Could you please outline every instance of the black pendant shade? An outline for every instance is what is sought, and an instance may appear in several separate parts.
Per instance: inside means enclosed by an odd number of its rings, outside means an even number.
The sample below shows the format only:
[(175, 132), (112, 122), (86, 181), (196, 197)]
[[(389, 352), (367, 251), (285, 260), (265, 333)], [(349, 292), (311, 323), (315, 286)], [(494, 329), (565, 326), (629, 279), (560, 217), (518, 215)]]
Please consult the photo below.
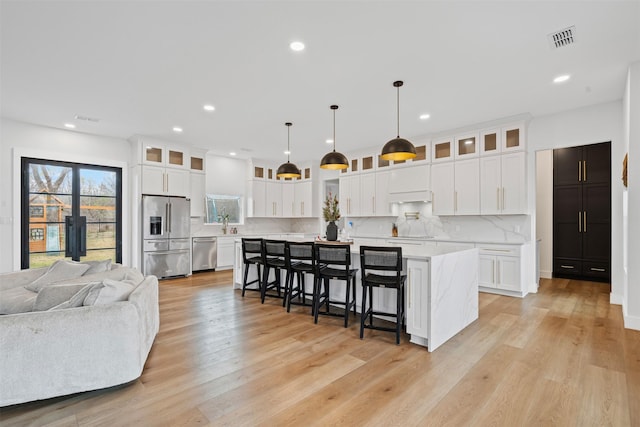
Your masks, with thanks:
[(393, 86), (397, 88), (397, 126), (398, 130), (396, 138), (391, 140), (384, 145), (381, 154), (381, 158), (385, 160), (393, 160), (395, 161), (411, 159), (416, 157), (416, 151), (414, 145), (409, 141), (399, 137), (399, 88), (403, 85), (403, 81), (394, 81)]
[(340, 170), (348, 168), (348, 159), (342, 153), (335, 151), (335, 112), (339, 107), (336, 105), (331, 105), (330, 107), (333, 112), (333, 151), (328, 153), (321, 158), (320, 168), (334, 170)]
[[(289, 154), (287, 154), (287, 162), (279, 166), (275, 175), (280, 178), (297, 178), (301, 177), (301, 173), (298, 167), (294, 164), (289, 161)], [(289, 153), (290, 149), (290, 140), (289, 136), (292, 123), (286, 122), (288, 136), (287, 153)]]

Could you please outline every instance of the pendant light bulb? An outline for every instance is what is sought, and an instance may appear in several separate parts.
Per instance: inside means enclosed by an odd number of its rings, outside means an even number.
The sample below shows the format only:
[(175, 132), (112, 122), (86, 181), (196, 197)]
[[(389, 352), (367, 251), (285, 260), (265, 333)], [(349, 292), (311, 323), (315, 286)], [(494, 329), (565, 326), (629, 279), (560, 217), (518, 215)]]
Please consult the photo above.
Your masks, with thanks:
[(415, 148), (411, 142), (399, 137), (399, 124), (400, 120), (399, 109), (399, 88), (403, 85), (403, 81), (394, 81), (393, 86), (397, 88), (397, 137), (391, 140), (385, 144), (380, 157), (384, 160), (391, 160), (398, 161), (416, 158), (416, 152)]
[(341, 153), (335, 150), (336, 143), (335, 132), (335, 112), (339, 107), (336, 105), (331, 105), (329, 109), (333, 110), (333, 151), (326, 154), (321, 160), (320, 167), (324, 169), (337, 170), (342, 170), (348, 168), (348, 159)]
[[(300, 178), (301, 174), (299, 168), (294, 164), (290, 162), (290, 156), (291, 155), (287, 154), (287, 162), (279, 166), (275, 175), (280, 178)], [(290, 128), (292, 125), (292, 123), (288, 122), (284, 124), (287, 126), (287, 153), (290, 153)]]

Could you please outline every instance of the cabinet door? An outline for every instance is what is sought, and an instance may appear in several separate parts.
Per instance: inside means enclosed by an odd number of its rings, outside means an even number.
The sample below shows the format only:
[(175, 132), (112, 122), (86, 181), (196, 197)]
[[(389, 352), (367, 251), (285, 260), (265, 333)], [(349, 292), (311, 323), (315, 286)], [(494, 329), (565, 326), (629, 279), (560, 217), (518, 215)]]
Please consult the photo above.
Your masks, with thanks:
[(391, 210), (391, 205), (389, 202), (389, 187), (390, 175), (388, 171), (378, 172), (375, 174), (376, 180), (375, 186), (376, 190), (375, 197), (375, 214), (378, 216), (387, 216), (392, 215)]
[(204, 217), (206, 213), (205, 212), (205, 197), (206, 175), (199, 173), (191, 173), (190, 180), (190, 193), (189, 197), (191, 198), (191, 217)]
[(142, 182), (141, 186), (142, 190), (142, 194), (159, 195), (166, 195), (166, 184), (165, 169), (162, 167), (146, 166), (146, 165), (142, 167)]
[(527, 214), (527, 207), (526, 174), (526, 152), (514, 153), (504, 154), (501, 156), (501, 198), (500, 203), (502, 214)]
[(188, 156), (189, 158), (189, 153), (185, 150), (181, 148), (167, 147), (166, 150), (166, 159), (165, 166), (172, 168), (177, 168), (188, 169), (189, 167)]
[(594, 260), (608, 262), (610, 256), (611, 246), (610, 235), (611, 225), (610, 196), (611, 192), (608, 184), (584, 184), (582, 190), (582, 208), (583, 212), (582, 225), (582, 258), (586, 260)]
[(266, 182), (266, 198), (267, 202), (266, 207), (266, 213), (265, 211), (267, 217), (282, 217), (282, 184), (278, 182)]
[(477, 133), (471, 133), (458, 136), (455, 139), (455, 158), (458, 159), (478, 157), (479, 154), (478, 141), (479, 138)]
[(610, 143), (605, 143), (595, 144), (584, 146), (583, 149), (583, 183), (588, 184), (594, 184), (598, 183), (605, 184), (609, 184), (611, 177), (611, 154)]
[(188, 196), (190, 191), (190, 174), (188, 170), (183, 170), (166, 168), (165, 171), (166, 177), (166, 181), (167, 195), (176, 196)]
[(150, 144), (146, 142), (142, 142), (142, 162), (149, 165), (164, 166), (165, 162), (165, 158), (166, 154), (165, 147), (160, 145)]
[(360, 212), (362, 216), (375, 216), (375, 205), (376, 207), (375, 198), (377, 193), (376, 188), (376, 175), (371, 173), (361, 175), (360, 180)]
[(501, 199), (501, 156), (491, 156), (481, 158), (480, 163), (480, 206), (482, 215), (496, 215), (501, 213), (501, 207), (500, 203)]
[(520, 258), (514, 257), (499, 256), (496, 257), (497, 263), (497, 282), (496, 287), (500, 289), (516, 291), (521, 291), (520, 278)]
[(515, 124), (511, 126), (506, 126), (501, 129), (501, 134), (502, 152), (515, 151), (524, 151), (525, 147), (525, 141), (524, 124), (520, 123), (521, 124)]
[(298, 216), (303, 217), (312, 217), (313, 213), (312, 206), (313, 197), (312, 196), (312, 191), (313, 187), (311, 181), (304, 182), (300, 182), (295, 184), (294, 192), (294, 196), (295, 208)]
[(449, 161), (453, 160), (454, 156), (454, 137), (447, 137), (433, 140), (431, 145), (432, 153), (431, 159), (433, 163), (444, 161)]
[(554, 149), (553, 152), (553, 169), (554, 185), (571, 185), (580, 183), (582, 180), (582, 151), (581, 147), (570, 147), (572, 148)]
[(432, 206), (433, 215), (454, 215), (454, 163), (444, 163), (442, 164), (433, 164), (431, 168)]
[(281, 183), (282, 193), (282, 216), (288, 218), (301, 216), (300, 215), (299, 209), (296, 209), (295, 202), (295, 185), (297, 184), (291, 183)]
[(500, 153), (502, 144), (501, 139), (502, 134), (500, 128), (495, 128), (493, 129), (489, 129), (483, 130), (480, 134), (480, 155), (492, 155)]
[(414, 341), (414, 336), (429, 339), (429, 292), (430, 282), (428, 261), (419, 261), (410, 259), (407, 261), (406, 304), (406, 332), (412, 335), (411, 341)]
[(217, 269), (227, 268), (233, 266), (234, 262), (235, 254), (235, 247), (233, 238), (218, 238), (217, 245)]
[(553, 257), (570, 258), (580, 259), (582, 255), (582, 220), (581, 187), (578, 185), (569, 186), (554, 187), (553, 206), (554, 229), (553, 230)]
[(251, 216), (256, 217), (265, 217), (266, 215), (267, 200), (266, 195), (266, 182), (254, 180), (250, 181), (251, 191), (250, 190), (251, 197), (249, 209), (252, 211)]
[(494, 288), (496, 287), (496, 257), (491, 255), (479, 255), (479, 267), (478, 276), (479, 286), (489, 287)]
[(339, 182), (339, 203), (341, 215), (360, 216), (360, 175), (355, 175), (351, 176), (340, 177)]
[(459, 161), (454, 163), (455, 176), (454, 180), (455, 188), (454, 201), (455, 215), (478, 215), (480, 211), (479, 161), (477, 158), (471, 160)]

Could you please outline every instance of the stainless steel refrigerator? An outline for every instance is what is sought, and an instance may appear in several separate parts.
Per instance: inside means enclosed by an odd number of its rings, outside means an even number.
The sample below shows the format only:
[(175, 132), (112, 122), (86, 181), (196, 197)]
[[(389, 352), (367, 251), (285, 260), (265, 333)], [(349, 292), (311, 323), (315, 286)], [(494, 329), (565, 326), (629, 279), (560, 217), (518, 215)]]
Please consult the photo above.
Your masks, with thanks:
[(190, 274), (191, 261), (190, 246), (190, 200), (186, 198), (142, 195), (143, 233), (143, 243), (142, 247), (143, 271), (144, 275), (154, 275), (160, 278), (176, 276), (186, 276)]

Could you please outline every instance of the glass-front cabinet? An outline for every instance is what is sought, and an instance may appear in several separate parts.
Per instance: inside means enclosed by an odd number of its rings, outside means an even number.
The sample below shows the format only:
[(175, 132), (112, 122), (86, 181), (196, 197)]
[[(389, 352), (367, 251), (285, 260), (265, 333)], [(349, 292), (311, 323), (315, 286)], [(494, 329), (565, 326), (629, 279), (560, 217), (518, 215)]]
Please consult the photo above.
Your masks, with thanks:
[(454, 154), (453, 146), (454, 144), (454, 137), (444, 137), (442, 138), (434, 139), (432, 142), (432, 154), (431, 158), (432, 162), (436, 162), (447, 161), (453, 160)]
[(478, 143), (478, 133), (469, 133), (460, 135), (455, 138), (455, 159), (471, 158), (479, 156)]

